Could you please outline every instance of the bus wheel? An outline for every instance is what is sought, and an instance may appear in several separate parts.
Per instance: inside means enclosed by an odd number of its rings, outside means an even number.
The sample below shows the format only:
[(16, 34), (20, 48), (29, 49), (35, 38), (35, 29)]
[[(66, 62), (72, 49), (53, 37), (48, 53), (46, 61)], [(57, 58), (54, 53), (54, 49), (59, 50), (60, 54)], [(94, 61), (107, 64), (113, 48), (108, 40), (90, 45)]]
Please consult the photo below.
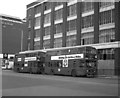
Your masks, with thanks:
[(77, 75), (76, 70), (72, 70), (71, 75), (74, 77), (78, 76)]
[(52, 68), (50, 71), (50, 75), (54, 75), (54, 70)]
[(93, 78), (95, 76), (93, 74), (89, 73), (88, 73), (85, 75), (89, 78)]
[(42, 74), (46, 73), (44, 71), (44, 68), (42, 68), (40, 73)]
[(32, 68), (30, 68), (29, 73), (32, 74)]
[(18, 67), (17, 70), (18, 74), (20, 71), (20, 69)]

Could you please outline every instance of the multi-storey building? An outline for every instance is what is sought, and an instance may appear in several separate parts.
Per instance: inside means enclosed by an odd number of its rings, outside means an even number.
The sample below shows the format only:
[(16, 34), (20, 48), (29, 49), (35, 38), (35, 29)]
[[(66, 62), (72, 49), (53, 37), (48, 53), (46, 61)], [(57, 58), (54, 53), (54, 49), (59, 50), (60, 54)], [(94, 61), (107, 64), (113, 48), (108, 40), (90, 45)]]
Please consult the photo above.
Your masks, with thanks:
[(119, 67), (118, 63), (120, 63), (119, 56), (120, 52), (118, 47), (120, 47), (120, 35), (119, 30), (120, 32), (120, 27), (118, 24), (120, 21), (120, 4), (117, 2), (84, 2), (77, 2), (77, 0), (69, 0), (69, 2), (49, 2), (45, 0), (40, 2), (38, 1), (32, 3), (28, 5), (27, 6), (27, 27), (28, 35), (27, 44), (28, 50), (32, 50), (48, 48), (64, 47), (68, 46), (85, 45), (89, 44), (97, 48), (98, 50), (98, 74), (100, 74), (107, 75), (105, 74), (113, 75), (118, 74), (118, 71)]
[(0, 15), (0, 56), (1, 54), (0, 58), (3, 58), (4, 53), (6, 56), (13, 55), (16, 53), (21, 51), (23, 47), (23, 42), (22, 40), (24, 39), (25, 25), (26, 22), (21, 19), (17, 17), (7, 15), (1, 14)]

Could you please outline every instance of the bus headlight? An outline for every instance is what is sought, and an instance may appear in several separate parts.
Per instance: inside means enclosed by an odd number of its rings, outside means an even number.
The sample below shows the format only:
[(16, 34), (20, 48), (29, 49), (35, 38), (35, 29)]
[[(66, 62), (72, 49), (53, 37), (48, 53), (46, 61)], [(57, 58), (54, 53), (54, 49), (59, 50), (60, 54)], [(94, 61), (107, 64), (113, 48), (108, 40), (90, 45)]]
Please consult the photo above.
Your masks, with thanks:
[(86, 71), (89, 72), (89, 70)]

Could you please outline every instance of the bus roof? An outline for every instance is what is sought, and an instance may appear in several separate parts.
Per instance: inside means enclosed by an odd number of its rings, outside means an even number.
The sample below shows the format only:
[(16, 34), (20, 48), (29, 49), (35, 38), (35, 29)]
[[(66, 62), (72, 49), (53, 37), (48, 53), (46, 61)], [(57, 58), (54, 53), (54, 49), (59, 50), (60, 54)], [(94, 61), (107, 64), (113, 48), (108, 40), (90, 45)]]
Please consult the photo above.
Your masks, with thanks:
[(46, 53), (46, 51), (42, 50), (29, 50), (27, 51), (23, 51), (18, 53), (21, 54), (25, 54), (32, 53), (41, 52)]
[(46, 49), (42, 49), (47, 52), (48, 51), (54, 51), (67, 49), (79, 48), (83, 48), (90, 47), (95, 49), (97, 48), (87, 45), (80, 45), (82, 46), (77, 46), (65, 47), (54, 48)]
[(88, 45), (80, 45), (82, 46), (77, 46), (65, 47), (53, 48), (46, 49), (36, 50), (31, 50), (19, 52), (19, 54), (24, 54), (31, 53), (42, 52), (46, 53), (48, 51), (54, 51), (67, 49), (80, 48), (90, 47), (94, 48), (96, 48)]

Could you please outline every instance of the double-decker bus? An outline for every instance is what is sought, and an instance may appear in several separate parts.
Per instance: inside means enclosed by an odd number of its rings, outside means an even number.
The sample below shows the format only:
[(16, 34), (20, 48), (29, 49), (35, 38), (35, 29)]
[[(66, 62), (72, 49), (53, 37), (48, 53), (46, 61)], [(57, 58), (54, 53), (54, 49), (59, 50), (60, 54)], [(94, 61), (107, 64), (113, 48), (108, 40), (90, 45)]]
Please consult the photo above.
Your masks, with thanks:
[(44, 71), (43, 67), (45, 62), (45, 56), (46, 52), (44, 51), (38, 50), (40, 51), (27, 51), (19, 52), (19, 53), (15, 55), (14, 63), (14, 67), (13, 70), (17, 72), (21, 72), (36, 73), (43, 73)]
[(46, 49), (47, 53), (46, 55), (45, 68), (45, 73), (48, 74), (53, 74), (66, 75), (70, 75), (74, 77), (77, 76), (81, 76), (94, 77), (97, 73), (97, 51), (94, 47), (88, 46), (75, 46), (71, 47), (65, 47), (53, 49)]

